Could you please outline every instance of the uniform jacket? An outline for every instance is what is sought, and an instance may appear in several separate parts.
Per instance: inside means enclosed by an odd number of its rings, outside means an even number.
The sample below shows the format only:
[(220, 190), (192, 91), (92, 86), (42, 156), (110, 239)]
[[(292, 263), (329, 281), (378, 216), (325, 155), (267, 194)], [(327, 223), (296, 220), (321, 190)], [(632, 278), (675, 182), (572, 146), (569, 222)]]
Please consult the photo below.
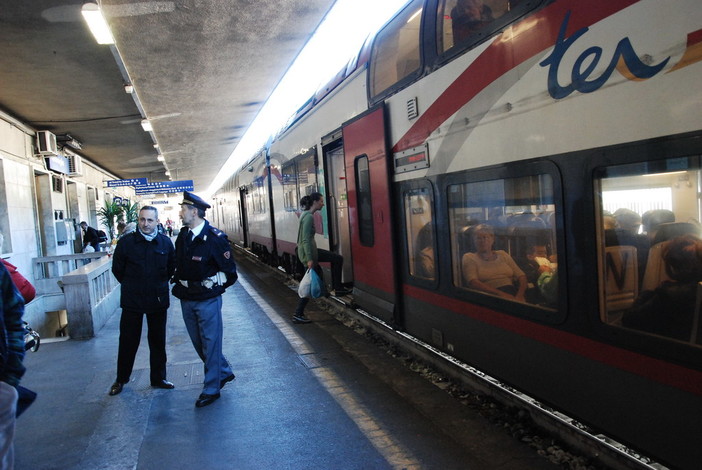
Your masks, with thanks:
[[(236, 265), (232, 255), (231, 248), (226, 234), (218, 229), (212, 226), (205, 220), (205, 225), (199, 235), (191, 242), (187, 242), (192, 234), (186, 227), (181, 230), (176, 241), (176, 270), (174, 278), (175, 283), (172, 294), (181, 300), (203, 300), (215, 297), (222, 294), (228, 286), (233, 285), (237, 278)], [(226, 283), (211, 288), (207, 288), (198, 284), (203, 280), (214, 275), (222, 271), (226, 276)], [(188, 288), (178, 281), (188, 281)]]
[(0, 380), (13, 386), (17, 387), (24, 372), (25, 368), (22, 363), (25, 354), (24, 343), (24, 329), (22, 318), (24, 311), (24, 303), (21, 295), (13, 283), (9, 273), (4, 265), (0, 262), (0, 291), (3, 299), (0, 305)]
[(124, 309), (142, 312), (162, 311), (169, 307), (169, 289), (168, 282), (175, 270), (175, 253), (173, 244), (169, 238), (159, 233), (152, 241), (147, 241), (139, 230), (120, 237), (113, 255), (112, 271), (116, 278), (121, 284), (121, 298), (120, 305)]

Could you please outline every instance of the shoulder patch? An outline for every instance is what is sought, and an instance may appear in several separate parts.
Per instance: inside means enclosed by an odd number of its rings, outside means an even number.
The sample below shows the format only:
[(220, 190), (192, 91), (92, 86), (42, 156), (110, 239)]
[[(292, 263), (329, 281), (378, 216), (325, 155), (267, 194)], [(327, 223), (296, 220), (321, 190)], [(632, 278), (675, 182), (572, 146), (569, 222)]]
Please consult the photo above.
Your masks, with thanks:
[(219, 237), (227, 237), (226, 233), (222, 231), (215, 227), (211, 226), (210, 227), (210, 232), (215, 235)]

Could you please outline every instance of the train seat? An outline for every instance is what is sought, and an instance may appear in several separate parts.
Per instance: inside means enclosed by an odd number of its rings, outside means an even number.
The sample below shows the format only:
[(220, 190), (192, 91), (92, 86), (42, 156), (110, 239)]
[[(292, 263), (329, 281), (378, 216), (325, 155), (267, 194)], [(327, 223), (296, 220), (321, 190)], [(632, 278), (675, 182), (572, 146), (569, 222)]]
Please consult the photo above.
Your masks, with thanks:
[(642, 291), (655, 290), (663, 282), (670, 279), (666, 271), (662, 255), (665, 247), (668, 243), (667, 241), (663, 241), (652, 246), (649, 250), (649, 252), (644, 277), (641, 288)]
[(605, 295), (607, 311), (609, 312), (621, 310), (631, 307), (638, 296), (638, 269), (637, 250), (635, 246), (611, 246), (605, 248), (606, 264), (606, 272)]

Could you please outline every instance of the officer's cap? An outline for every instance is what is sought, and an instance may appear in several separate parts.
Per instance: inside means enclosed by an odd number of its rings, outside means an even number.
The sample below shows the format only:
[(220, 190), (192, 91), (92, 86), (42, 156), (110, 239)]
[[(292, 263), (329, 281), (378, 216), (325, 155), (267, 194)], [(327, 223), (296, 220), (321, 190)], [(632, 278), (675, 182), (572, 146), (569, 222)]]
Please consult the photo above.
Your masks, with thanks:
[(188, 205), (193, 206), (199, 209), (204, 210), (209, 209), (211, 206), (200, 197), (188, 191), (184, 191), (183, 196), (183, 200), (181, 205)]

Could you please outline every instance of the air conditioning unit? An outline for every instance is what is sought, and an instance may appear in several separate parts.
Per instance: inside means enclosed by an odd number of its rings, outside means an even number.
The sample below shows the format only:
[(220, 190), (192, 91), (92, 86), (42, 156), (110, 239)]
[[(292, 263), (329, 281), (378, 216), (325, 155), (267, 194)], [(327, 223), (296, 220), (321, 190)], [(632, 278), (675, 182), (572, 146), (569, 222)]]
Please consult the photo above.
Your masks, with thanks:
[(83, 176), (82, 158), (81, 156), (73, 154), (67, 154), (69, 169), (69, 176)]
[(57, 155), (58, 153), (56, 136), (52, 132), (48, 131), (37, 131), (37, 143), (38, 149), (40, 154), (45, 155)]

